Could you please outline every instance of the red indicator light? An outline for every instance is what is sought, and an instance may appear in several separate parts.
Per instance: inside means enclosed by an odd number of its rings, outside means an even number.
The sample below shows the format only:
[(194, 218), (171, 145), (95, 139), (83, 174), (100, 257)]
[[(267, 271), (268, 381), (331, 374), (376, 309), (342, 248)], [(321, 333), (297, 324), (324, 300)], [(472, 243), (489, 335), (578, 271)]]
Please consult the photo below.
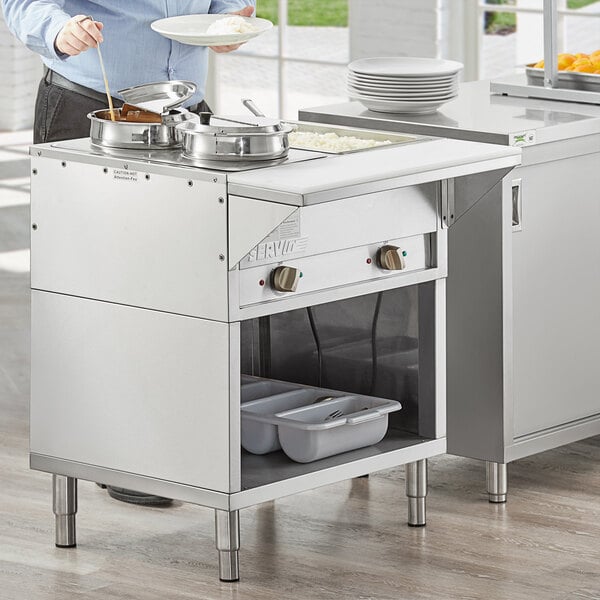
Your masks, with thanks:
[(260, 287), (261, 286), (264, 286), (265, 284), (265, 280), (261, 279), (259, 282)]
[(372, 260), (371, 258), (367, 258), (366, 261), (367, 264), (372, 264)]

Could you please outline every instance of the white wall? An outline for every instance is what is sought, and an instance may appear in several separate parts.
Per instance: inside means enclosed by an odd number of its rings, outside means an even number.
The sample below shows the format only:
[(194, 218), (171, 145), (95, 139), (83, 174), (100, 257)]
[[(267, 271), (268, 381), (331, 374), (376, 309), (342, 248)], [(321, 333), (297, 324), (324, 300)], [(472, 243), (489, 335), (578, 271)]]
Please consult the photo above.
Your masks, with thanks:
[(351, 59), (376, 56), (413, 56), (436, 57), (441, 55), (442, 46), (441, 13), (445, 0), (349, 0), (350, 15), (349, 22)]
[(465, 64), (463, 80), (477, 79), (476, 62), (471, 58), (477, 47), (477, 31), (480, 26), (476, 11), (477, 0), (349, 0), (350, 12), (350, 50), (352, 59), (377, 56), (407, 56), (440, 57), (457, 60)]
[(39, 57), (14, 38), (8, 29), (0, 13), (0, 80), (2, 84), (0, 88), (0, 130), (8, 130), (12, 131), (30, 128), (33, 124), (34, 108), (38, 85), (42, 75), (42, 63)]

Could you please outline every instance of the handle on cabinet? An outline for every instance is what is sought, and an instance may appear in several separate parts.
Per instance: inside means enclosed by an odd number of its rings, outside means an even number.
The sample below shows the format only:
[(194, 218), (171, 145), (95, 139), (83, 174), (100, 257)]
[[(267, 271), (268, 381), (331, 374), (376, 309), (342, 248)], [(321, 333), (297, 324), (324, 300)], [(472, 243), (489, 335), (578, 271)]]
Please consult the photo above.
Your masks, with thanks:
[(512, 181), (512, 228), (513, 232), (517, 232), (522, 231), (522, 179), (517, 179)]

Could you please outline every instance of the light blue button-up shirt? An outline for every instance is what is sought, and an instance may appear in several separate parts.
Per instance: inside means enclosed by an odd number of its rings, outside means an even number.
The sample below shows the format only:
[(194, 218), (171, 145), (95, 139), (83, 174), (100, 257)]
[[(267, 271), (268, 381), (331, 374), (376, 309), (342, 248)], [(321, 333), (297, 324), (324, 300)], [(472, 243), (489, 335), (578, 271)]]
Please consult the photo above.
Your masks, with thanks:
[(78, 14), (89, 15), (104, 24), (102, 51), (111, 91), (151, 82), (170, 80), (189, 80), (197, 83), (198, 91), (186, 104), (191, 105), (203, 99), (205, 90), (208, 49), (179, 43), (165, 38), (151, 29), (150, 24), (157, 19), (188, 14), (225, 13), (239, 10), (250, 4), (255, 5), (255, 0), (2, 0), (5, 19), (10, 30), (29, 48), (42, 56), (44, 63), (54, 71), (74, 82), (103, 93), (104, 85), (97, 52), (93, 48), (75, 57), (58, 56), (54, 44), (57, 35), (68, 20)]

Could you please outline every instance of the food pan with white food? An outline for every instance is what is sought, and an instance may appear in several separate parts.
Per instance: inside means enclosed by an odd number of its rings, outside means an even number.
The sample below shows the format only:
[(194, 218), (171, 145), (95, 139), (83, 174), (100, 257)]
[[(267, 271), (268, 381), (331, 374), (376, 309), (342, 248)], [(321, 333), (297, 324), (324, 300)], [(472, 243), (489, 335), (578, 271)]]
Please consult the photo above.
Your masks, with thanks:
[(355, 128), (316, 124), (305, 122), (286, 122), (294, 129), (289, 135), (290, 148), (310, 150), (328, 154), (346, 154), (410, 143), (415, 143), (426, 139), (421, 136), (412, 136)]

